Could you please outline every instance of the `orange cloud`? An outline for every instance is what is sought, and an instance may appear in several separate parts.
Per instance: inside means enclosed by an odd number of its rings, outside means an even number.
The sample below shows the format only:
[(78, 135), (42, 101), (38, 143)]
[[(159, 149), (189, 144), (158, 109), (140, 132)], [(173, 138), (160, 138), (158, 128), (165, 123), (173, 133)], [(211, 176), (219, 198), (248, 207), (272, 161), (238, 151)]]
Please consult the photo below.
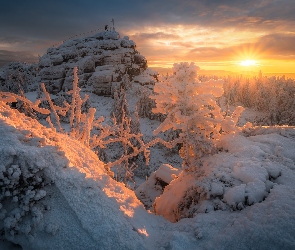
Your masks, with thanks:
[[(174, 62), (187, 61), (193, 61), (206, 67), (221, 67), (228, 70), (241, 65), (240, 62), (244, 60), (251, 60), (268, 61), (265, 65), (269, 65), (270, 60), (295, 60), (295, 47), (292, 45), (295, 44), (295, 33), (284, 31), (280, 33), (276, 32), (262, 31), (243, 29), (239, 30), (234, 28), (207, 28), (195, 25), (178, 25), (164, 26), (158, 25), (153, 32), (153, 27), (143, 27), (142, 32), (130, 31), (130, 38), (134, 40), (137, 44), (138, 49), (148, 60), (149, 66), (156, 67), (171, 67)], [(241, 17), (247, 24), (261, 22), (262, 18), (250, 17), (245, 17)], [(258, 62), (256, 66), (260, 66), (263, 64)]]

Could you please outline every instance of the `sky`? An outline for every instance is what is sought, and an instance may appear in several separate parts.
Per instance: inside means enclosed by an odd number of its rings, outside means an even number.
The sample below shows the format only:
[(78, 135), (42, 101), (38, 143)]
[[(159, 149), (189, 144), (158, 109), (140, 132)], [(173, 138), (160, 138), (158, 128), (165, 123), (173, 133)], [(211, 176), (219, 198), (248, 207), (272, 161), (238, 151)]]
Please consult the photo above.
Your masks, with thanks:
[(137, 50), (147, 58), (149, 67), (172, 67), (174, 63), (186, 61), (196, 63), (201, 69), (210, 70), (222, 70), (239, 72), (251, 70), (257, 72), (261, 70), (266, 73), (295, 73), (295, 0), (246, 0), (242, 1), (232, 0), (111, 0), (82, 0), (58, 0), (45, 1), (35, 0), (2, 0), (0, 11), (0, 66), (12, 61), (37, 62), (39, 56), (43, 55), (49, 47), (75, 36), (82, 37), (93, 33), (107, 24), (110, 25), (114, 17), (116, 30), (120, 33), (121, 37), (127, 35), (136, 42)]

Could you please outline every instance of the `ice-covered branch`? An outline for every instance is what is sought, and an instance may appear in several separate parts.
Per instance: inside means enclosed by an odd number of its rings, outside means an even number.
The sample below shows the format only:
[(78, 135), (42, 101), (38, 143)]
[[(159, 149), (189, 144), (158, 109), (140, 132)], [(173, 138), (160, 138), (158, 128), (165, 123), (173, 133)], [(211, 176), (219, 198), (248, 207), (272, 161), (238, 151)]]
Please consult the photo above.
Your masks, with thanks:
[(168, 142), (158, 137), (145, 144), (142, 140), (139, 141), (141, 144), (140, 148), (136, 148), (133, 152), (127, 155), (123, 155), (122, 157), (117, 160), (113, 162), (107, 163), (106, 166), (108, 169), (114, 166), (122, 164), (123, 162), (136, 156), (142, 152), (143, 152), (145, 157), (146, 157), (146, 163), (148, 166), (149, 162), (149, 158), (150, 152), (149, 148), (159, 143), (163, 144), (164, 146), (168, 148), (172, 148), (177, 144), (182, 142), (182, 138), (177, 138), (174, 140)]
[(50, 114), (50, 110), (44, 108), (40, 108), (39, 105), (41, 102), (42, 101), (38, 100), (34, 103), (30, 101), (30, 100), (26, 98), (13, 93), (7, 92), (0, 92), (0, 101), (7, 103), (17, 102), (17, 100), (19, 100), (27, 104), (36, 111), (46, 115)]
[(55, 118), (58, 128), (60, 132), (63, 132), (63, 128), (62, 128), (60, 123), (60, 119), (57, 113), (57, 106), (55, 105), (54, 104), (51, 99), (50, 95), (46, 90), (44, 83), (41, 83), (41, 87), (46, 99), (48, 102), (50, 106), (52, 112)]

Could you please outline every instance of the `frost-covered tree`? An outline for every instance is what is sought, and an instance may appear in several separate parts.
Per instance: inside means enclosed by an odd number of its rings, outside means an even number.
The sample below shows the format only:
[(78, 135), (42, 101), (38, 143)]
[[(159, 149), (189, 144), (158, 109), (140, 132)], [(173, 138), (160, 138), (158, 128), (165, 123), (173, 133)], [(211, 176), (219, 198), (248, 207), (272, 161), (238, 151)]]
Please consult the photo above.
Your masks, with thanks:
[(125, 90), (129, 89), (131, 88), (131, 84), (130, 77), (128, 74), (124, 74), (126, 75), (123, 75), (122, 80), (122, 85)]
[[(156, 101), (156, 107), (152, 112), (166, 114), (166, 118), (154, 132), (156, 134), (172, 129), (181, 131), (179, 136), (182, 142), (182, 147), (180, 150), (180, 155), (183, 159), (183, 166), (186, 168), (192, 166), (194, 160), (204, 155), (212, 153), (214, 150), (215, 142), (219, 140), (222, 132), (230, 132), (237, 121), (232, 119), (234, 117), (224, 117), (224, 114), (216, 102), (216, 98), (222, 96), (223, 92), (223, 80), (209, 80), (205, 82), (200, 82), (196, 79), (198, 67), (191, 63), (184, 63), (174, 64), (173, 70), (173, 74), (167, 77), (162, 81), (157, 82), (154, 89), (155, 95), (150, 97)], [(243, 110), (240, 108), (234, 113), (235, 117)]]
[(155, 102), (154, 100), (150, 98), (151, 93), (152, 95), (152, 90), (146, 88), (142, 88), (140, 92), (138, 94), (139, 98), (137, 104), (136, 104), (138, 112), (139, 117), (145, 118), (146, 117), (147, 117), (152, 120), (157, 120), (162, 122), (165, 118), (165, 115), (158, 113), (156, 114), (152, 112), (152, 109), (156, 107)]
[(123, 118), (123, 112), (125, 116), (130, 116), (129, 112), (128, 105), (126, 98), (126, 92), (124, 88), (122, 87), (121, 86), (120, 90), (115, 89), (114, 94), (114, 102), (112, 110), (112, 114), (116, 119), (118, 123), (121, 123)]

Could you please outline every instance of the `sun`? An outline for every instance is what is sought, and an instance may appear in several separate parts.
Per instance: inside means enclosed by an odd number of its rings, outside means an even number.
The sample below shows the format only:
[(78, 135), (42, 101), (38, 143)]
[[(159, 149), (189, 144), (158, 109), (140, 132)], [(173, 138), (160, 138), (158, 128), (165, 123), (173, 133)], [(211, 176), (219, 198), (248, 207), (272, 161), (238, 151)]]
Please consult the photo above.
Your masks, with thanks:
[(256, 66), (258, 64), (256, 60), (244, 60), (240, 62), (240, 65), (243, 66), (247, 67), (248, 66)]

